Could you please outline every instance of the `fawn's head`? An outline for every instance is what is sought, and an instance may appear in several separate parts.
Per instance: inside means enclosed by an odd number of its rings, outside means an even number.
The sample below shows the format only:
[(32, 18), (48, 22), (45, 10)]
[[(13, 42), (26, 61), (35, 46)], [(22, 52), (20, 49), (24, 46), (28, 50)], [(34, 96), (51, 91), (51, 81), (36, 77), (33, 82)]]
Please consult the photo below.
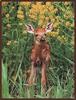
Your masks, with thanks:
[(39, 28), (35, 29), (31, 26), (33, 25), (28, 24), (27, 26), (26, 24), (27, 32), (28, 32), (33, 34), (35, 39), (35, 41), (40, 42), (42, 42), (46, 40), (46, 36), (47, 32), (51, 32), (53, 28), (53, 24), (49, 23), (48, 23), (46, 27), (47, 28)]

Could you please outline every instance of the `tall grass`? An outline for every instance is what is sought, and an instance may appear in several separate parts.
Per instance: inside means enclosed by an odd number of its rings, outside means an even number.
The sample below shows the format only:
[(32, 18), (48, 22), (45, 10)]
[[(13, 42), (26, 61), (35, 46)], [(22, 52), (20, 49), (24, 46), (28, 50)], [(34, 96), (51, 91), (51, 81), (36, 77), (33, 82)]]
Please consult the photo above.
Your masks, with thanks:
[[(49, 35), (47, 35), (47, 40), (49, 44), (51, 57), (50, 63), (47, 67), (47, 83), (46, 92), (44, 95), (42, 91), (41, 80), (41, 69), (40, 67), (38, 68), (37, 81), (35, 85), (29, 86), (28, 87), (27, 81), (29, 76), (28, 71), (31, 67), (30, 53), (31, 53), (32, 46), (34, 42), (34, 38), (32, 34), (27, 33), (25, 29), (25, 24), (30, 23), (32, 23), (34, 27), (37, 27), (39, 23), (40, 19), (38, 17), (35, 21), (35, 18), (34, 20), (29, 17), (30, 11), (31, 10), (33, 5), (34, 5), (34, 7), (36, 3), (32, 2), (29, 6), (29, 3), (22, 3), (25, 5), (20, 5), (20, 3), (18, 2), (3, 2), (2, 11), (2, 30), (3, 34), (2, 35), (3, 43), (2, 54), (3, 52), (2, 74), (2, 95), (3, 97), (28, 98), (73, 98), (74, 86), (74, 78), (73, 76), (74, 72), (73, 68), (74, 62), (74, 40), (73, 42), (74, 34), (73, 36), (74, 25), (73, 27), (74, 20), (72, 15), (73, 7), (72, 3), (68, 2), (64, 3), (60, 2), (57, 2), (47, 3), (47, 8), (45, 9), (49, 9), (50, 6), (51, 8), (50, 7), (51, 11), (53, 12), (48, 11), (45, 15), (45, 18), (49, 16), (52, 18), (48, 20), (52, 21), (51, 22), (55, 19), (54, 25), (54, 31), (58, 31), (55, 33), (49, 33)], [(23, 18), (23, 17), (17, 18), (18, 14), (18, 11), (23, 11), (24, 18), (25, 19), (20, 19)], [(45, 2), (42, 2), (42, 5), (39, 4), (36, 5), (37, 8), (38, 6), (39, 5), (41, 8), (44, 3), (45, 6)], [(70, 14), (68, 17), (67, 13), (68, 13), (68, 15), (70, 10)], [(46, 23), (43, 21), (44, 22), (43, 25), (45, 24), (46, 27)], [(58, 32), (59, 34), (57, 35), (56, 33)], [(44, 16), (40, 16), (40, 17), (44, 17)], [(61, 38), (64, 37), (66, 38)], [(59, 37), (60, 35), (60, 39)]]
[(9, 85), (7, 77), (8, 77), (7, 74), (7, 64), (3, 64), (2, 62), (2, 95), (4, 98), (9, 97), (10, 97), (9, 90)]

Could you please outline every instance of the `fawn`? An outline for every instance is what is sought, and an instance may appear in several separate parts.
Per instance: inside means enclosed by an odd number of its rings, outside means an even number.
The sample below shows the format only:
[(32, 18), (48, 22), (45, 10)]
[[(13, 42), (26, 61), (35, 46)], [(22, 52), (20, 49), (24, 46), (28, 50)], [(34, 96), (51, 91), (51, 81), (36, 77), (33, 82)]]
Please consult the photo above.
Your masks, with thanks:
[(35, 83), (36, 79), (37, 67), (38, 64), (41, 64), (41, 84), (44, 89), (45, 92), (46, 86), (46, 67), (48, 63), (49, 65), (50, 57), (50, 49), (48, 44), (46, 40), (46, 36), (47, 32), (51, 32), (53, 27), (52, 28), (53, 24), (49, 23), (48, 23), (46, 27), (47, 28), (39, 28), (35, 29), (31, 26), (33, 25), (28, 24), (30, 25), (26, 25), (26, 28), (27, 32), (32, 33), (34, 36), (34, 43), (31, 54), (31, 64), (32, 64), (31, 68), (31, 72), (28, 82), (29, 86), (30, 85), (34, 83)]

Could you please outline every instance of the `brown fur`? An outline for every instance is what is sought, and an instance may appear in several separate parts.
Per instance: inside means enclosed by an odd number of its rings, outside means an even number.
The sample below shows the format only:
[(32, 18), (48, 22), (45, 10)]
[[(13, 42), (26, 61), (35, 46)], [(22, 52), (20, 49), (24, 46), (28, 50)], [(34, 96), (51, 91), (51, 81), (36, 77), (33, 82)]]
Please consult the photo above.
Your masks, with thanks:
[(28, 82), (30, 86), (31, 84), (35, 83), (36, 79), (37, 69), (39, 63), (41, 66), (41, 84), (44, 90), (43, 89), (44, 93), (46, 89), (46, 70), (48, 63), (49, 65), (50, 57), (50, 49), (48, 43), (46, 41), (46, 37), (47, 29), (48, 28), (49, 30), (49, 28), (52, 29), (50, 28), (51, 24), (50, 25), (49, 23), (47, 28), (36, 28), (38, 29), (34, 30), (31, 25), (29, 26), (27, 26), (27, 28), (30, 27), (30, 31), (29, 29), (28, 31), (34, 34), (34, 44), (32, 48), (31, 55), (31, 71), (30, 76)]

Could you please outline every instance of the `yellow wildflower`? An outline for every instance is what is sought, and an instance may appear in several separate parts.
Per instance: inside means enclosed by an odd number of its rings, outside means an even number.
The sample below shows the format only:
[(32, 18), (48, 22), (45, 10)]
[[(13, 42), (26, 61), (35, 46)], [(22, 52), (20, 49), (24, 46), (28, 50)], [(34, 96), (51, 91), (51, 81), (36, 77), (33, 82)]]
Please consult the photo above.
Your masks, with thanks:
[(48, 2), (47, 0), (46, 5), (49, 6), (50, 6), (51, 2)]
[(22, 8), (23, 7), (19, 6), (18, 10), (22, 10)]
[(43, 20), (39, 20), (38, 25), (41, 26), (43, 25), (44, 21)]
[(60, 24), (57, 22), (55, 23), (54, 23), (53, 27), (55, 28)]
[(32, 14), (33, 15), (29, 15), (30, 18), (35, 21), (37, 20), (37, 17), (36, 16)]
[(52, 20), (53, 24), (55, 22), (55, 18), (53, 18)]
[(63, 4), (67, 6), (67, 5), (70, 3), (66, 2)]
[(23, 14), (23, 11), (20, 10), (19, 9), (17, 13), (19, 14)]
[(12, 26), (9, 24), (7, 24), (7, 27), (10, 28)]
[(36, 4), (37, 6), (42, 4), (42, 2), (36, 2)]
[(42, 8), (45, 9), (46, 5), (42, 5)]
[(62, 36), (58, 36), (57, 39), (62, 43), (68, 42), (67, 41), (67, 36), (66, 38), (63, 34)]
[(32, 9), (35, 9), (36, 8), (36, 4), (32, 4)]
[(9, 14), (6, 14), (6, 18), (9, 18)]
[(44, 20), (45, 17), (42, 13), (40, 16), (39, 14), (39, 19), (42, 20)]
[(22, 19), (24, 19), (24, 15), (19, 15), (18, 13), (17, 18)]
[(15, 39), (14, 43), (16, 44), (17, 42)]
[(7, 44), (8, 47), (11, 43), (11, 41), (8, 41)]
[(59, 33), (60, 32), (49, 32), (48, 35), (53, 37), (57, 37)]
[(59, 29), (57, 29), (58, 34), (59, 33)]
[(52, 5), (48, 7), (47, 6), (47, 10), (52, 13), (54, 9), (54, 6)]
[(14, 5), (13, 7), (12, 5), (12, 9), (15, 9)]
[(28, 2), (20, 2), (20, 5), (23, 6), (28, 6), (32, 3), (30, 2), (26, 1)]
[(71, 25), (70, 22), (66, 22), (65, 26), (66, 25), (68, 27)]
[(59, 9), (55, 8), (55, 12), (59, 11), (57, 10)]
[(47, 17), (45, 18), (47, 22), (49, 21), (49, 17)]
[(74, 27), (74, 23), (71, 23), (71, 27)]
[(57, 38), (60, 42), (61, 38), (59, 35)]

